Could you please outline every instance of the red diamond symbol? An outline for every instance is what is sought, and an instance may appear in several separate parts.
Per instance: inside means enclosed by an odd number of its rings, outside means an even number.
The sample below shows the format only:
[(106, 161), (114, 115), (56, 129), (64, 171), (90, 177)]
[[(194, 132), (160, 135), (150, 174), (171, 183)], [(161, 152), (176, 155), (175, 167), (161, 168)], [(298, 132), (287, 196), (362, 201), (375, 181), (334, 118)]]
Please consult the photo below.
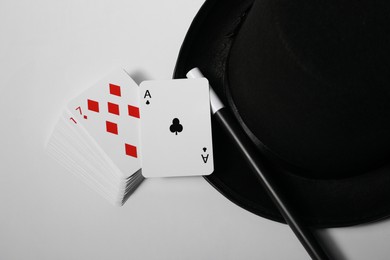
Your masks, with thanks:
[(88, 99), (87, 102), (88, 109), (95, 112), (99, 112), (99, 103), (96, 101)]
[(117, 135), (118, 133), (118, 129), (117, 124), (109, 121), (106, 121), (106, 128), (107, 132), (109, 132)]
[(140, 118), (140, 115), (139, 108), (134, 106), (128, 105), (128, 112), (129, 116), (134, 116), (132, 117)]
[(106, 103), (108, 104), (108, 112), (114, 114), (119, 115), (119, 106), (116, 104), (110, 102)]
[(121, 91), (120, 86), (113, 84), (109, 83), (111, 84), (109, 84), (110, 94), (118, 96), (121, 96)]
[(126, 155), (131, 156), (137, 158), (137, 150), (136, 146), (135, 146), (125, 143), (125, 151)]

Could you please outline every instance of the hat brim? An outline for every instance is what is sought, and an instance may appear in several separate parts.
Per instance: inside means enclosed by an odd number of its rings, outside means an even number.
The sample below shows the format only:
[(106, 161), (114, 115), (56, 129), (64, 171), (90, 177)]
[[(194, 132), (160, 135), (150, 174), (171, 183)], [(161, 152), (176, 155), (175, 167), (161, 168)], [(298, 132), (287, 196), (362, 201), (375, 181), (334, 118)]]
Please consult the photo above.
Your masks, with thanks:
[[(306, 224), (315, 227), (334, 227), (347, 226), (370, 222), (390, 216), (390, 164), (378, 169), (352, 177), (340, 179), (312, 179), (287, 172), (279, 172), (275, 177), (282, 189), (288, 196), (301, 215)], [(207, 0), (194, 19), (185, 38), (180, 51), (174, 73), (174, 78), (185, 78), (186, 73), (194, 67), (199, 67), (208, 79), (213, 88), (223, 101), (228, 105), (228, 83), (226, 79), (226, 63), (228, 59), (230, 48), (240, 24), (245, 18), (245, 14), (250, 11), (253, 0), (236, 1), (232, 0)], [(217, 124), (213, 123), (213, 137), (215, 172), (204, 178), (226, 197), (239, 206), (256, 214), (283, 223), (283, 219), (256, 178), (241, 157), (239, 152)]]

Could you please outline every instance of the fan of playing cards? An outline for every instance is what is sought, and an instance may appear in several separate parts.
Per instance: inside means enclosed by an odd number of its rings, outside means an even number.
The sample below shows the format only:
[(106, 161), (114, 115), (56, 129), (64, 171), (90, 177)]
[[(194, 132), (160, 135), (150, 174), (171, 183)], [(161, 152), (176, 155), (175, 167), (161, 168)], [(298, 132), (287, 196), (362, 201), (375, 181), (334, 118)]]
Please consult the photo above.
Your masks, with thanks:
[(146, 177), (164, 177), (206, 175), (212, 174), (214, 168), (211, 129), (211, 120), (209, 98), (209, 87), (207, 79), (187, 79), (143, 81), (139, 87), (123, 69), (117, 69), (99, 81), (80, 95), (68, 103), (55, 127), (47, 145), (48, 153), (70, 171), (79, 177), (86, 183), (114, 205), (121, 206)]

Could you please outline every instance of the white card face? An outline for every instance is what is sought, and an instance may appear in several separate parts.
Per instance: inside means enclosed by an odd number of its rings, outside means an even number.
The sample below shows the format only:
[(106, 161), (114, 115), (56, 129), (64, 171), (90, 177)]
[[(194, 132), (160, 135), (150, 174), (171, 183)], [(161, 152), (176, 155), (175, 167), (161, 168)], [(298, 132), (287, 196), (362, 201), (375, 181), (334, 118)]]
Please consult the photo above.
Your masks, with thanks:
[(120, 171), (118, 178), (122, 179), (130, 176), (141, 168), (141, 163), (139, 159), (139, 130), (140, 125), (139, 104), (139, 87), (124, 70), (118, 69), (109, 74), (72, 101), (68, 104), (67, 108), (73, 116), (69, 119), (75, 126), (86, 132), (91, 139), (97, 143), (101, 153), (106, 154), (113, 168), (117, 167)]
[(211, 127), (211, 119), (209, 97), (209, 85), (207, 79), (203, 78), (201, 79), (186, 79), (154, 81), (145, 81), (140, 84), (140, 98), (141, 120), (142, 172), (143, 176), (148, 177), (185, 176), (206, 175), (210, 174), (214, 171)]

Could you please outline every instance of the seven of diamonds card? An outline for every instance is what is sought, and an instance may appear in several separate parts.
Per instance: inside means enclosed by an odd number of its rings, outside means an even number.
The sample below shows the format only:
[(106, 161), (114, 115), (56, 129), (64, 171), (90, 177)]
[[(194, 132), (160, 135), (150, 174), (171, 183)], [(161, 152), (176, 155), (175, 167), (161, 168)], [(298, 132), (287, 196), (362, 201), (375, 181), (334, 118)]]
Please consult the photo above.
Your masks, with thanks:
[(118, 177), (122, 178), (130, 176), (141, 168), (139, 157), (139, 126), (140, 122), (139, 103), (139, 86), (122, 70), (116, 70), (106, 76), (68, 104), (68, 110), (75, 116), (69, 119), (88, 133), (92, 141), (97, 143), (107, 156), (107, 161), (119, 168)]

